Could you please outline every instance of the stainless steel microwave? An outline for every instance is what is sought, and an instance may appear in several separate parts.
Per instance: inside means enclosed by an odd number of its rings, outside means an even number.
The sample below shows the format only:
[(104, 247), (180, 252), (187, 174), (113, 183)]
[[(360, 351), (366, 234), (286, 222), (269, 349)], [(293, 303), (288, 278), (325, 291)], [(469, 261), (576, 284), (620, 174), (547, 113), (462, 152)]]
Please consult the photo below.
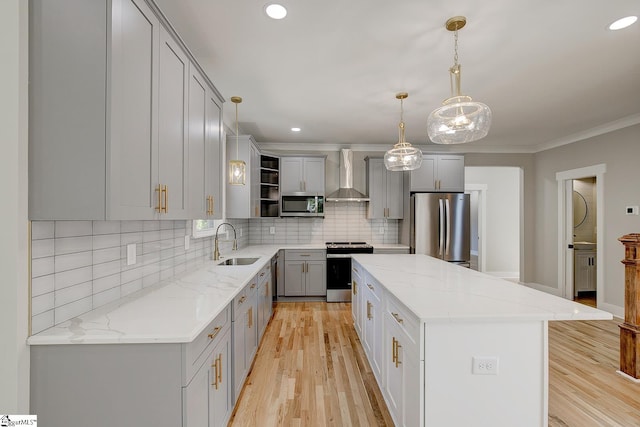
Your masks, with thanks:
[(308, 217), (324, 217), (324, 196), (283, 196), (281, 198), (281, 205), (280, 216), (285, 217), (301, 216)]

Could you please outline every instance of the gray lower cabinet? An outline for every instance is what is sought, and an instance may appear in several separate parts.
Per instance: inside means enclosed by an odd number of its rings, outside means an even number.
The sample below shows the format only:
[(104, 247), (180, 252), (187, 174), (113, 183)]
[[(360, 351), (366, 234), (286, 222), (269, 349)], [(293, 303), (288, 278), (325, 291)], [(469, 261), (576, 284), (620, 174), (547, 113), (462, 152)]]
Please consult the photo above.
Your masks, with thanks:
[(63, 427), (131, 425), (169, 427), (206, 427), (226, 425), (232, 411), (231, 352), (231, 307), (229, 304), (205, 329), (195, 340), (189, 343), (139, 344), (89, 344), (37, 345), (31, 346), (30, 389), (30, 411), (38, 415), (38, 421), (50, 427)]
[(307, 251), (295, 250), (285, 250), (285, 261), (284, 286), (285, 296), (326, 296), (326, 252), (323, 250), (311, 250)]
[[(209, 115), (206, 104), (203, 117), (203, 93), (220, 108), (224, 99), (202, 74), (198, 82), (190, 81), (190, 69), (199, 69), (171, 28), (152, 3), (141, 0), (98, 0), (89, 2), (76, 0), (30, 0), (29, 98), (29, 217), (33, 220), (60, 220), (194, 219), (190, 207), (189, 182), (204, 181), (202, 167), (196, 165), (192, 177), (187, 173), (190, 158), (189, 141), (194, 141), (192, 157), (202, 154), (203, 118), (219, 139), (222, 115), (214, 110)], [(221, 194), (219, 189), (208, 188), (207, 195)], [(208, 187), (221, 185), (218, 179), (207, 183)], [(196, 191), (201, 200), (202, 183)], [(197, 91), (197, 83), (207, 92)]]
[(233, 305), (233, 322), (232, 326), (233, 336), (233, 354), (234, 358), (233, 391), (233, 402), (237, 401), (243, 386), (257, 349), (258, 340), (257, 329), (257, 276), (234, 298)]
[(257, 323), (258, 343), (259, 343), (271, 318), (272, 312), (272, 306), (273, 300), (272, 296), (273, 292), (272, 285), (272, 276), (271, 265), (267, 264), (258, 275), (257, 306), (258, 306)]

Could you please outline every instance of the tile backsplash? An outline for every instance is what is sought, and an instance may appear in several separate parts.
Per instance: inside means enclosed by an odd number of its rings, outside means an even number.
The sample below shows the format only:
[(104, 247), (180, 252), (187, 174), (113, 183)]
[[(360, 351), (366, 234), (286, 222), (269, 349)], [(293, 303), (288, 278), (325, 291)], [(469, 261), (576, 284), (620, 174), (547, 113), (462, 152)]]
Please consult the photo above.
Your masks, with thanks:
[(363, 241), (374, 244), (393, 244), (398, 243), (398, 220), (375, 219), (371, 220), (366, 218), (368, 204), (355, 202), (325, 202), (325, 218), (310, 218), (300, 217), (264, 219), (252, 219), (249, 223), (249, 234), (250, 244), (294, 244), (323, 243), (329, 241)]
[[(31, 294), (32, 334), (36, 333), (164, 280), (198, 267), (211, 257), (213, 249), (213, 237), (189, 238), (189, 249), (185, 249), (185, 236), (191, 236), (191, 221), (178, 220), (174, 221), (32, 221), (31, 226)], [(374, 243), (398, 243), (398, 220), (370, 220), (366, 218), (367, 203), (343, 203), (327, 202), (325, 206), (325, 218), (281, 218), (248, 220), (244, 219), (229, 220), (238, 231), (238, 248), (252, 244), (294, 244), (323, 243), (327, 241), (363, 241)], [(136, 264), (127, 265), (127, 248), (128, 244), (136, 244)], [(220, 251), (224, 254), (231, 250), (232, 242), (220, 240)]]
[[(31, 225), (32, 333), (36, 333), (86, 312), (199, 266), (212, 256), (213, 237), (189, 238), (189, 249), (185, 249), (185, 236), (191, 236), (191, 221), (33, 221)], [(127, 265), (127, 244), (136, 244), (136, 264)], [(231, 250), (232, 241), (220, 241), (220, 250), (223, 254)], [(248, 220), (230, 221), (237, 228), (249, 229)], [(246, 231), (238, 240), (239, 248), (249, 245)]]

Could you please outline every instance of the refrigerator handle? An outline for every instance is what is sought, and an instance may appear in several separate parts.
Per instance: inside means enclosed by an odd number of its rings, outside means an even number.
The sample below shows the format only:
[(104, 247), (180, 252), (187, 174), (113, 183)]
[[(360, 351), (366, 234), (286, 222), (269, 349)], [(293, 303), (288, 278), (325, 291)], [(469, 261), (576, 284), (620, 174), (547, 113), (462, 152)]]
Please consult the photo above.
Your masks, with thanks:
[(448, 257), (451, 243), (451, 216), (450, 201), (449, 199), (445, 199), (446, 222), (446, 234), (445, 249), (445, 253)]
[(439, 198), (439, 227), (438, 231), (439, 237), (439, 242), (438, 253), (441, 257), (443, 254), (444, 243), (445, 233), (445, 216), (443, 200)]

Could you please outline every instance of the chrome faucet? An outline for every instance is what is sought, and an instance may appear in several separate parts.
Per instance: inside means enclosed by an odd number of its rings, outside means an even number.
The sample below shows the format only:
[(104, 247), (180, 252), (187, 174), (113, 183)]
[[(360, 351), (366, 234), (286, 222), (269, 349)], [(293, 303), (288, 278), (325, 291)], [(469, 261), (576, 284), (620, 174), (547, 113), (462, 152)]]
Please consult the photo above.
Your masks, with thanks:
[(225, 222), (219, 225), (216, 229), (216, 231), (214, 241), (214, 245), (213, 260), (219, 260), (220, 258), (218, 234), (219, 228), (224, 225), (227, 225), (231, 227), (234, 233), (234, 240), (232, 250), (237, 250), (237, 242), (236, 231), (233, 225), (229, 223)]

